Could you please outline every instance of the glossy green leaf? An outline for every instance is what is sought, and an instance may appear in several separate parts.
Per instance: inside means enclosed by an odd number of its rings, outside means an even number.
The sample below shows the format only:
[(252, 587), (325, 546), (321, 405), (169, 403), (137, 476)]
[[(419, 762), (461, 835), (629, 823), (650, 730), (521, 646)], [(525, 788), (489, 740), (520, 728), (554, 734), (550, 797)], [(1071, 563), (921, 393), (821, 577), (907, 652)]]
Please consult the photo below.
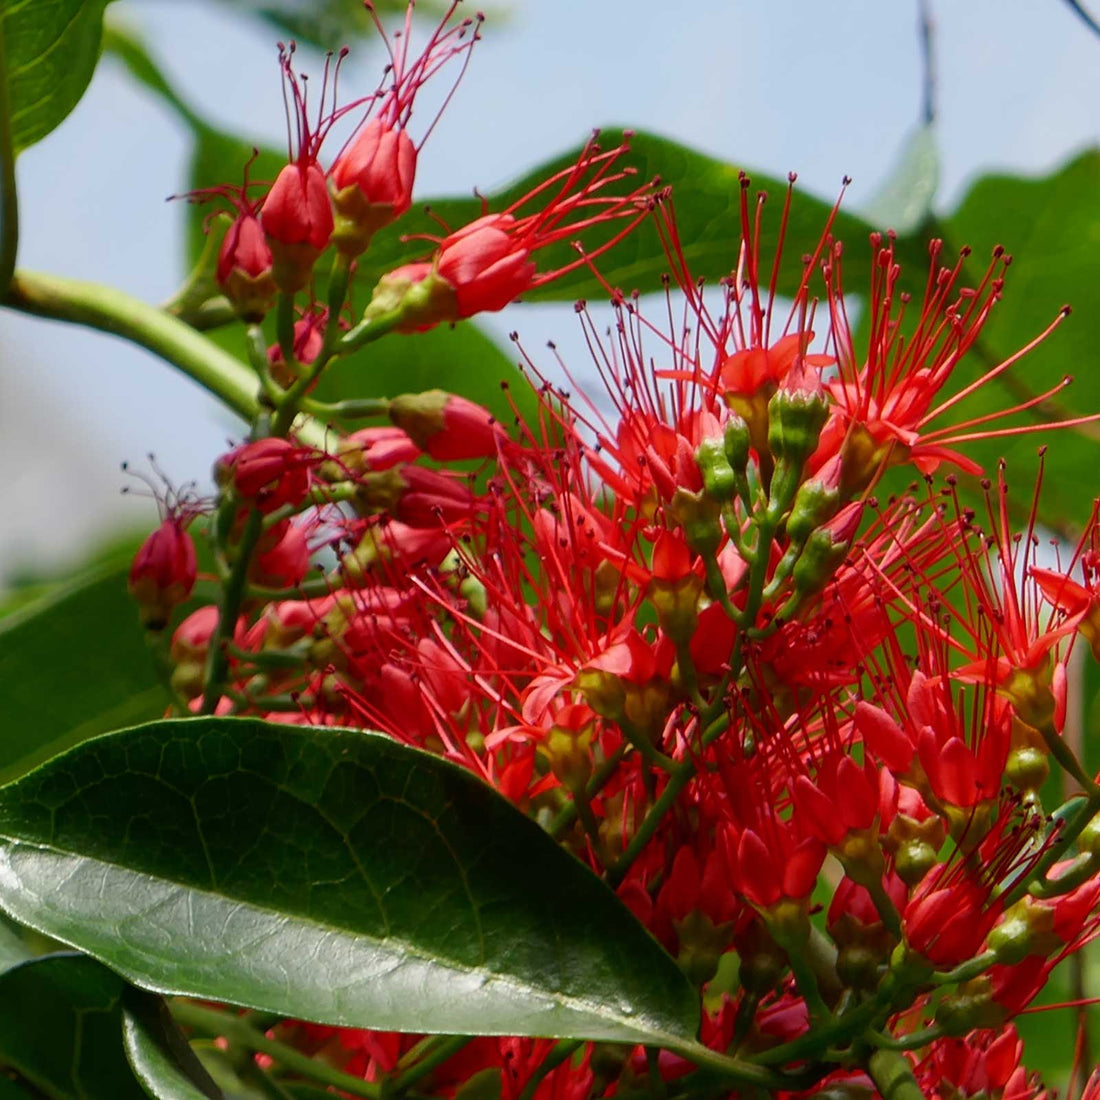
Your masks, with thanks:
[(0, 0), (0, 27), (8, 77), (13, 141), (16, 152), (30, 146), (53, 130), (74, 108), (89, 84), (99, 56), (103, 14), (107, 0)]
[(628, 1042), (689, 1043), (697, 1025), (698, 999), (678, 968), (606, 886), (503, 798), (461, 768), (376, 734), (329, 729), (306, 729), (242, 719), (193, 719), (149, 724), (84, 743), (0, 791), (0, 905), (17, 919), (87, 951), (142, 986), (162, 992), (180, 992), (333, 1024), (419, 1032), (565, 1036)]
[(11, 778), (65, 748), (95, 734), (162, 715), (170, 699), (158, 679), (152, 657), (146, 647), (126, 585), (128, 566), (118, 561), (64, 586), (0, 619), (0, 682), (5, 686), (0, 702), (0, 780)]
[(223, 1094), (203, 1066), (172, 1018), (162, 998), (131, 988), (124, 997), (122, 1029), (125, 1054), (134, 1073), (153, 1100), (222, 1100)]
[(144, 1093), (129, 1068), (122, 1050), (120, 1002), (125, 983), (116, 975), (88, 956), (64, 953), (46, 956), (23, 963), (0, 974), (0, 1064), (11, 1067), (48, 1097), (63, 1100), (144, 1100)]

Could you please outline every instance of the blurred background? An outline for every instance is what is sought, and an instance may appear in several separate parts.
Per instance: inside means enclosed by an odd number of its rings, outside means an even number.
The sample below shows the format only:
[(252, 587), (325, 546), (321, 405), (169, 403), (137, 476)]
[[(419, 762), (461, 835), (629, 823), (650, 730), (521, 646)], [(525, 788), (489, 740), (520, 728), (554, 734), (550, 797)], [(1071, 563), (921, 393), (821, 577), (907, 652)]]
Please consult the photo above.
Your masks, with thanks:
[[(422, 154), (417, 184), (419, 196), (491, 190), (581, 141), (592, 126), (621, 124), (672, 137), (722, 161), (779, 176), (797, 169), (800, 189), (833, 201), (844, 175), (853, 177), (844, 207), (892, 225), (913, 217), (907, 202), (951, 211), (977, 176), (993, 172), (1045, 175), (1100, 136), (1100, 41), (1063, 0), (861, 1), (824, 5), (795, 0), (704, 0), (698, 3), (493, 0), (470, 70)], [(92, 543), (124, 528), (149, 527), (152, 503), (121, 496), (119, 463), (154, 453), (173, 480), (207, 479), (212, 460), (242, 427), (193, 384), (148, 354), (96, 333), (3, 312), (3, 372), (0, 376), (0, 457), (9, 473), (0, 483), (0, 577), (10, 580), (81, 561)], [(80, 105), (56, 132), (21, 156), (18, 167), (22, 211), (20, 266), (113, 284), (152, 303), (168, 298), (185, 276), (187, 205), (164, 200), (188, 187), (193, 129), (107, 51)], [(119, 0), (108, 7), (108, 24), (137, 38), (195, 116), (213, 127), (279, 148), (286, 142), (275, 41), (289, 36), (303, 12), (313, 17), (296, 29), (329, 44), (348, 38), (353, 49), (342, 79), (347, 96), (374, 88), (382, 53), (369, 34), (357, 34), (353, 0), (287, 4), (273, 15), (241, 0)], [(575, 373), (584, 378), (587, 361), (570, 304), (516, 305), (482, 324), (501, 338), (515, 328), (533, 350), (552, 337)], [(1006, 245), (1033, 235), (1026, 211), (1021, 223), (1002, 226)], [(322, 51), (302, 44), (299, 68), (320, 72)], [(422, 127), (433, 111), (427, 96), (417, 107)], [(905, 188), (891, 193), (887, 181), (900, 170)], [(922, 128), (931, 95), (935, 128)]]

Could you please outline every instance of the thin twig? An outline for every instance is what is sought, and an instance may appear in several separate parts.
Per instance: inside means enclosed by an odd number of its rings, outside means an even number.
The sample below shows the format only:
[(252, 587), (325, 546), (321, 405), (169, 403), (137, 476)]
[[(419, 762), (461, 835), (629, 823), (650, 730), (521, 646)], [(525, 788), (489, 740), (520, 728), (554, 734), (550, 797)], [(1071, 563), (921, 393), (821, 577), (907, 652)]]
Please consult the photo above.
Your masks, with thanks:
[(934, 43), (934, 32), (935, 28), (930, 6), (930, 0), (918, 0), (918, 26), (922, 67), (922, 116), (925, 124), (930, 125), (935, 121), (936, 113), (935, 93), (936, 89), (936, 77)]
[(1090, 29), (1100, 37), (1100, 23), (1076, 0), (1065, 0), (1065, 2), (1070, 8), (1085, 24)]

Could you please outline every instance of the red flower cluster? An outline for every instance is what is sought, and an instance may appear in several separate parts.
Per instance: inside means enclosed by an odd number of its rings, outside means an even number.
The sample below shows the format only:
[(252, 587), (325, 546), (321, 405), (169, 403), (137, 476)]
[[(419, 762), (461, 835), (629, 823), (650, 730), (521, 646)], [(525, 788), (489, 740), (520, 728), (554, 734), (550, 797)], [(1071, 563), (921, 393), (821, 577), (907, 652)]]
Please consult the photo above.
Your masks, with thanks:
[[(662, 331), (614, 289), (610, 344), (581, 309), (615, 415), (543, 382), (537, 423), (504, 425), (469, 400), (435, 390), (389, 402), (390, 425), (357, 431), (320, 452), (285, 437), (257, 439), (223, 458), (222, 547), (250, 558), (239, 620), (219, 624), (229, 675), (214, 693), (199, 674), (220, 620), (202, 608), (175, 632), (176, 687), (187, 704), (297, 723), (373, 727), (470, 769), (539, 821), (614, 888), (700, 988), (701, 1037), (714, 1050), (778, 1068), (792, 1097), (817, 1084), (840, 1091), (884, 1086), (878, 1057), (890, 1050), (926, 1095), (1042, 1097), (1007, 1022), (1036, 996), (1051, 966), (1095, 936), (1100, 923), (1100, 830), (1070, 808), (1052, 817), (1041, 801), (1051, 758), (1097, 794), (1064, 740), (1066, 657), (1079, 632), (1098, 652), (1097, 513), (1067, 569), (1037, 568), (1032, 525), (1018, 539), (1008, 523), (1004, 470), (985, 483), (986, 519), (963, 501), (954, 471), (982, 473), (960, 446), (1004, 431), (993, 418), (947, 424), (960, 398), (1011, 368), (1017, 355), (964, 387), (952, 376), (1000, 299), (1006, 259), (999, 249), (974, 286), (934, 241), (924, 301), (904, 320), (893, 240), (873, 237), (870, 340), (858, 349), (843, 308), (840, 245), (825, 231), (782, 319), (776, 297), (781, 265), (758, 254), (761, 213), (741, 180), (742, 242), (715, 312), (685, 264), (672, 207), (645, 188), (617, 195), (619, 149), (590, 146), (568, 167), (511, 207), (443, 237), (432, 260), (399, 268), (379, 282), (363, 323), (412, 331), (499, 307), (573, 265), (539, 272), (534, 253), (598, 222), (616, 221), (607, 248), (642, 217), (653, 213), (687, 304), (684, 330)], [(282, 292), (299, 290), (331, 236), (348, 257), (407, 208), (417, 151), (404, 131), (417, 87), (469, 43), (445, 21), (416, 62), (394, 52), (392, 84), (326, 177), (316, 158), (335, 111), (310, 132), (301, 98), (299, 156), (280, 173), (258, 214)], [(475, 1039), (417, 1086), (440, 1096), (468, 1095), (475, 1077), (497, 1096), (573, 1097), (625, 1095), (690, 1073), (682, 1059), (586, 1047), (539, 1078), (550, 1047), (540, 1039)], [(284, 1037), (372, 1081), (384, 1080), (413, 1042), (407, 1037), (290, 1025)], [(286, 389), (330, 346), (312, 312), (260, 370), (286, 369)], [(252, 211), (234, 229), (231, 271), (261, 278)], [(890, 468), (908, 465), (921, 479), (884, 503), (873, 494)], [(168, 534), (164, 569), (142, 566), (162, 589), (183, 574)]]

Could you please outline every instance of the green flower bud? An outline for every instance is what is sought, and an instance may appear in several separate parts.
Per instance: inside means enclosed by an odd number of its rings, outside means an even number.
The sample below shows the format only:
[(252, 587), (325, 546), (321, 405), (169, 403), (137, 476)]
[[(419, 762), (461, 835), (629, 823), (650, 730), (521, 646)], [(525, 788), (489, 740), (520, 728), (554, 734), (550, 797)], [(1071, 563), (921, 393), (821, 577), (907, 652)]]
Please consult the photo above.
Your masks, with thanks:
[(702, 475), (705, 495), (712, 500), (722, 503), (732, 500), (736, 492), (736, 477), (734, 471), (727, 458), (722, 440), (713, 438), (704, 440), (697, 448), (694, 456)]
[(671, 511), (682, 528), (688, 545), (695, 552), (709, 557), (714, 555), (721, 544), (723, 533), (721, 522), (721, 512), (719, 504), (700, 493), (694, 493), (679, 487), (671, 500)]
[(828, 401), (824, 394), (802, 391), (778, 390), (768, 403), (768, 447), (773, 458), (777, 460), (783, 459), (800, 466), (815, 450), (829, 411)]
[(978, 1028), (999, 1028), (1005, 1021), (1005, 1010), (993, 1001), (991, 981), (986, 975), (960, 985), (958, 992), (945, 997), (935, 1012), (935, 1021), (950, 1036), (961, 1037)]
[(724, 448), (726, 457), (733, 470), (744, 471), (747, 467), (750, 455), (751, 437), (749, 426), (741, 416), (732, 414), (727, 422), (724, 433)]
[(831, 488), (819, 480), (812, 479), (805, 482), (799, 487), (786, 524), (786, 533), (792, 543), (801, 544), (807, 540), (815, 529), (819, 527), (835, 514), (840, 500), (839, 490)]

